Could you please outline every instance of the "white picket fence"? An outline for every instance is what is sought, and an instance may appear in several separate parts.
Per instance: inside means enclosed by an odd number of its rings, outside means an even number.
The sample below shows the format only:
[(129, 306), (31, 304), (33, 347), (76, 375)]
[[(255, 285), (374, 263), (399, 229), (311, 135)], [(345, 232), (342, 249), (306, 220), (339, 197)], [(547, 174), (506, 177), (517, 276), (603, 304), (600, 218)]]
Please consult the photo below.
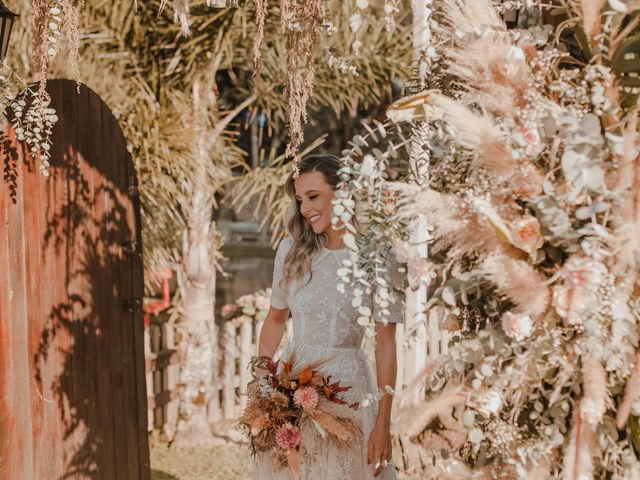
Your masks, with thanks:
[[(229, 320), (223, 324), (219, 336), (219, 376), (214, 383), (216, 389), (209, 404), (209, 422), (220, 427), (219, 431), (229, 431), (229, 422), (240, 415), (246, 403), (246, 397), (242, 394), (252, 375), (247, 367), (252, 356), (257, 354), (257, 343), (263, 322), (243, 323), (239, 326)], [(170, 435), (175, 425), (178, 413), (178, 399), (176, 387), (179, 373), (174, 340), (174, 327), (168, 323), (150, 325), (145, 332), (149, 429), (161, 429)], [(448, 337), (445, 332), (440, 331), (437, 317), (428, 318), (426, 328), (418, 328), (416, 342), (408, 346), (403, 345), (416, 319), (420, 323), (420, 317), (415, 318), (408, 304), (405, 323), (396, 329), (397, 359), (398, 363), (397, 390), (402, 390), (402, 386), (410, 384), (415, 377), (430, 361), (434, 361), (442, 353), (446, 353)], [(419, 402), (425, 391), (419, 386), (401, 397), (403, 404)], [(291, 339), (292, 326), (289, 319), (281, 348)], [(365, 344), (365, 349), (373, 362), (372, 344)]]

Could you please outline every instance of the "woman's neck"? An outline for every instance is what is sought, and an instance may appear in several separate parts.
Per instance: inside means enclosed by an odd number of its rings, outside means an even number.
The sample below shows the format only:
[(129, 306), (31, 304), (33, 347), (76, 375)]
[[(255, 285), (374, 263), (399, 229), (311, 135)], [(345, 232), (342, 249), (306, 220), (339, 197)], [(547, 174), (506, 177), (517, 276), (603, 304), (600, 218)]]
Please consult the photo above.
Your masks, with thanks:
[(325, 248), (333, 250), (341, 249), (345, 247), (342, 237), (344, 235), (345, 231), (333, 231), (330, 233), (325, 231), (325, 235), (327, 240), (325, 246)]

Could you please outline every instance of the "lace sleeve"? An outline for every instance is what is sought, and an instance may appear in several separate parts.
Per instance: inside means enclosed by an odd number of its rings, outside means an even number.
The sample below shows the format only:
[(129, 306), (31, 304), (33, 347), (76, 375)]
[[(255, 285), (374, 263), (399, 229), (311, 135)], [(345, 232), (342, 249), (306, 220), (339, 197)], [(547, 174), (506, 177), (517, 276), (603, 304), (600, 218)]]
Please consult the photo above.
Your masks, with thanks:
[(375, 298), (373, 299), (372, 308), (375, 322), (384, 323), (382, 322), (395, 323), (404, 323), (405, 308), (404, 293), (400, 285), (396, 285), (394, 281), (399, 264), (393, 253), (389, 252), (387, 271), (384, 277), (387, 281), (389, 287), (388, 290), (389, 298), (384, 299), (388, 304), (384, 308), (375, 302)]
[(286, 290), (280, 286), (280, 281), (283, 276), (283, 271), (284, 261), (289, 243), (290, 238), (288, 237), (281, 241), (278, 247), (274, 263), (272, 286), (272, 290), (270, 302), (271, 306), (278, 309), (282, 309), (289, 308)]

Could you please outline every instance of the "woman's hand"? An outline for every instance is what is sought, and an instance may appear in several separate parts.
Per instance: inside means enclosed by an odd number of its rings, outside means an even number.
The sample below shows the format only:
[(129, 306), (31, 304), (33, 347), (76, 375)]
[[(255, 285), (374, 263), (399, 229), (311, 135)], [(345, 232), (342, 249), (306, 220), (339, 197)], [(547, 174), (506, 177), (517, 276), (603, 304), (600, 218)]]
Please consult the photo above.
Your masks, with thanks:
[(379, 421), (377, 421), (369, 437), (368, 444), (368, 464), (374, 463), (376, 465), (374, 475), (376, 478), (386, 466), (385, 461), (390, 461), (392, 453), (391, 446), (391, 438), (389, 425)]

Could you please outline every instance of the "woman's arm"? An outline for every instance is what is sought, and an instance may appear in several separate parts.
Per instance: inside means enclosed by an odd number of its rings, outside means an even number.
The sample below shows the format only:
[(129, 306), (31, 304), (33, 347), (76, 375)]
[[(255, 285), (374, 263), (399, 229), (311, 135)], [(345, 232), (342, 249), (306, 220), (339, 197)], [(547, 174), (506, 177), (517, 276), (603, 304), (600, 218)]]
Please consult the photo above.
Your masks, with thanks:
[(262, 327), (259, 338), (258, 352), (258, 356), (268, 356), (273, 357), (280, 343), (285, 330), (286, 322), (289, 316), (289, 308), (280, 309), (278, 308), (270, 307)]
[[(397, 373), (397, 365), (395, 336), (396, 324), (392, 323), (385, 324), (377, 322), (375, 326), (376, 334), (375, 338), (376, 344), (375, 352), (377, 381), (378, 388), (383, 389), (387, 386), (395, 389)], [(376, 421), (389, 428), (393, 396), (386, 393), (379, 401), (378, 415)]]
[[(378, 387), (384, 391), (386, 386), (395, 387), (397, 372), (395, 333), (396, 326), (394, 322), (387, 324), (376, 322), (375, 328), (376, 332), (376, 346), (375, 351), (377, 383)], [(385, 466), (382, 462), (391, 458), (390, 420), (393, 396), (385, 393), (379, 401), (376, 422), (369, 438), (368, 451), (368, 463), (373, 463), (377, 465), (374, 472), (375, 477), (379, 474)]]

